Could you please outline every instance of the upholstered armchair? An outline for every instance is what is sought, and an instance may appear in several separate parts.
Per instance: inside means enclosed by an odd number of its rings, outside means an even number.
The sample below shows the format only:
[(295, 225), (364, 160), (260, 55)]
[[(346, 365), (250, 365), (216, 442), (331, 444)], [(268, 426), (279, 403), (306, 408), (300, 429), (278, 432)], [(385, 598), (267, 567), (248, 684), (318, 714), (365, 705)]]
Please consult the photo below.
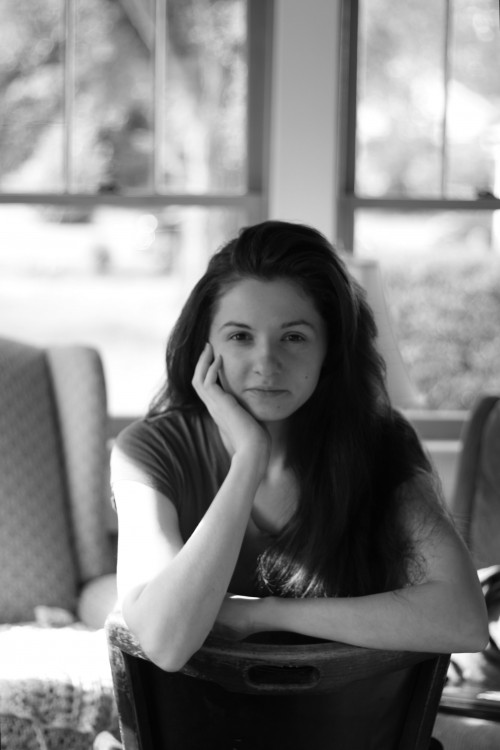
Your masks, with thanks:
[(451, 502), (451, 510), (469, 548), (480, 577), (488, 609), (490, 641), (484, 652), (470, 654), (453, 654), (447, 683), (444, 689), (434, 732), (447, 750), (497, 750), (500, 746), (500, 395), (484, 394), (477, 399), (464, 428), (455, 486)]
[(106, 530), (106, 504), (108, 500), (106, 391), (101, 361), (97, 351), (81, 346), (40, 348), (0, 338), (0, 713), (2, 750), (90, 750), (98, 732), (116, 728), (116, 711), (103, 624), (116, 599), (114, 552)]

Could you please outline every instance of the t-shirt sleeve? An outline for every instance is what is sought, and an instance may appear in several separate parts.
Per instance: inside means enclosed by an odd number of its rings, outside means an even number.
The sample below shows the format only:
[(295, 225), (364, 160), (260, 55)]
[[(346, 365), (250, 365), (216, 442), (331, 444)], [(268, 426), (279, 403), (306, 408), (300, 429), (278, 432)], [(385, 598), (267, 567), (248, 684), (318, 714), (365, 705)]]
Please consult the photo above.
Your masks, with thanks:
[(117, 437), (111, 453), (111, 488), (120, 480), (129, 480), (139, 482), (161, 492), (176, 504), (181, 471), (174, 447), (164, 434), (158, 430), (154, 423), (149, 423), (145, 421), (137, 421), (125, 428)]

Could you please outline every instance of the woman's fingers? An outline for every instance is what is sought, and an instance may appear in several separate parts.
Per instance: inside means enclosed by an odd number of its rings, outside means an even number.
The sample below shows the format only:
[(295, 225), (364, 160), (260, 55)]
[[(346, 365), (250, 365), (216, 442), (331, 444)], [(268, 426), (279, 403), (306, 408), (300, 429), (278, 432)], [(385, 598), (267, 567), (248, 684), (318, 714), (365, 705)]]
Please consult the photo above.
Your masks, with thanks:
[(216, 355), (213, 361), (209, 366), (205, 378), (205, 383), (207, 386), (212, 385), (217, 383), (218, 376), (222, 361), (221, 355)]
[(264, 456), (263, 463), (267, 465), (269, 449), (269, 437), (265, 431), (250, 414), (240, 405), (235, 397), (223, 389), (218, 380), (222, 365), (222, 359), (220, 355), (215, 356), (211, 345), (207, 344), (203, 350), (196, 366), (192, 381), (192, 385), (218, 427), (228, 451), (233, 455), (240, 449), (255, 451)]
[(208, 342), (204, 348), (196, 366), (192, 380), (192, 384), (201, 399), (206, 403), (210, 388), (215, 385), (220, 388), (217, 382), (222, 360), (219, 354), (214, 358), (212, 346)]
[(192, 383), (196, 390), (203, 384), (208, 370), (213, 359), (213, 353), (211, 345), (207, 342), (199, 358), (194, 371)]

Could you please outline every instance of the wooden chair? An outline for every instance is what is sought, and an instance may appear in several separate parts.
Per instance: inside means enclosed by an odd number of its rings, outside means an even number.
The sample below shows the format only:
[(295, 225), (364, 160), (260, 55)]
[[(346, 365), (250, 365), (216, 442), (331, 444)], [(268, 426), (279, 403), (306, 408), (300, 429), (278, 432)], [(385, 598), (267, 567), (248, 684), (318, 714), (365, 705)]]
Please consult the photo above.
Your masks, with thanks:
[[(500, 596), (487, 591), (486, 581), (500, 581), (500, 395), (486, 394), (478, 398), (464, 427), (454, 490), (451, 502), (451, 512), (468, 546), (483, 583), (490, 616), (490, 634), (495, 623), (500, 623)], [(473, 734), (471, 748), (496, 750), (500, 744), (500, 643), (493, 644), (490, 638), (490, 644), (481, 654), (453, 655), (452, 660), (463, 674), (463, 682), (451, 679), (443, 691), (435, 731), (449, 750), (466, 747), (466, 735)]]
[[(163, 750), (223, 750), (236, 747), (263, 750), (270, 748), (317, 750), (330, 747), (361, 750), (365, 747), (401, 750), (427, 750), (431, 745), (431, 733), (449, 660), (448, 655), (444, 655), (365, 649), (339, 643), (296, 638), (282, 633), (282, 643), (256, 642), (228, 642), (210, 637), (179, 674), (160, 673), (168, 692), (157, 695), (154, 688), (160, 670), (148, 660), (119, 613), (113, 613), (105, 623), (124, 750), (152, 750), (161, 746)], [(314, 708), (333, 696), (335, 705), (327, 727), (318, 727), (314, 721)], [(164, 735), (160, 743), (156, 733), (159, 712), (173, 725), (167, 743)], [(363, 703), (368, 695), (377, 695), (374, 714), (365, 715)], [(285, 741), (278, 733), (293, 720), (293, 714), (301, 718)]]

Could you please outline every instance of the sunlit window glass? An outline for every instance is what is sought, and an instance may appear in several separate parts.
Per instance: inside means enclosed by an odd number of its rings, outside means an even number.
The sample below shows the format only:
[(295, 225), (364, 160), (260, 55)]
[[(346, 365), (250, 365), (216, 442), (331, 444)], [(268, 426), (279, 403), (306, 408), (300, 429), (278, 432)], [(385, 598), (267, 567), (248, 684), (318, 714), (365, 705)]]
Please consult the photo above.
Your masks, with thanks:
[(493, 191), (498, 182), (500, 143), (500, 32), (498, 20), (498, 3), (493, 0), (400, 0), (364, 0), (360, 2), (358, 80), (356, 190), (359, 195), (375, 197), (427, 197), (472, 198)]
[(247, 0), (143, 0), (125, 3), (106, 0), (36, 0), (3, 0), (0, 7), (0, 188), (5, 192), (56, 192), (64, 189), (76, 193), (136, 194), (157, 192), (206, 193), (243, 193), (246, 189), (247, 165)]
[(498, 3), (493, 0), (453, 0), (450, 16), (450, 78), (447, 117), (447, 161), (445, 179), (446, 196), (474, 198), (482, 194), (500, 193), (500, 31)]
[(376, 197), (393, 195), (436, 196), (440, 193), (442, 120), (444, 112), (444, 75), (445, 3), (440, 0), (398, 0), (397, 4), (390, 0), (363, 0), (360, 4), (358, 79), (356, 190), (358, 194)]
[(5, 192), (30, 191), (50, 192), (64, 189), (64, 154), (64, 4), (62, 0), (37, 0), (36, 5), (30, 0), (3, 0), (0, 4), (0, 189)]

